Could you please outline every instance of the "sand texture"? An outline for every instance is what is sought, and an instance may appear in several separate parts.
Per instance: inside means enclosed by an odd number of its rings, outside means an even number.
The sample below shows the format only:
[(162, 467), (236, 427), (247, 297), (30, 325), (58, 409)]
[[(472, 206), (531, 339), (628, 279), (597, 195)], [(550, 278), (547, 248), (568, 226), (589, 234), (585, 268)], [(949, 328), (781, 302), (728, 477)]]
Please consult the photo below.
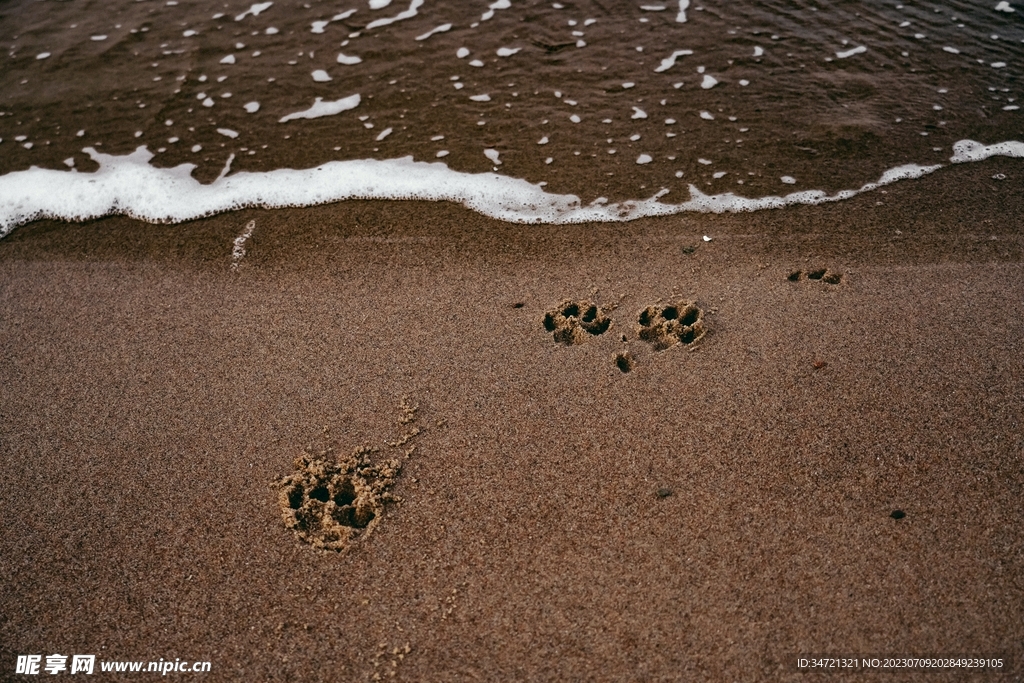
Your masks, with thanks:
[[(699, 681), (808, 680), (794, 668), (797, 654), (1001, 655), (1017, 662), (1001, 680), (1021, 680), (1024, 657), (1024, 245), (1019, 162), (994, 158), (833, 205), (727, 216), (685, 216), (619, 225), (512, 226), (446, 204), (355, 202), (298, 210), (236, 212), (178, 226), (145, 225), (117, 217), (84, 224), (33, 223), (0, 243), (0, 661), (8, 681), (16, 654), (95, 653), (99, 658), (211, 660), (210, 681)], [(924, 673), (859, 674), (829, 680), (922, 680)], [(993, 680), (959, 671), (926, 680)], [(241, 257), (231, 251), (252, 220)]]

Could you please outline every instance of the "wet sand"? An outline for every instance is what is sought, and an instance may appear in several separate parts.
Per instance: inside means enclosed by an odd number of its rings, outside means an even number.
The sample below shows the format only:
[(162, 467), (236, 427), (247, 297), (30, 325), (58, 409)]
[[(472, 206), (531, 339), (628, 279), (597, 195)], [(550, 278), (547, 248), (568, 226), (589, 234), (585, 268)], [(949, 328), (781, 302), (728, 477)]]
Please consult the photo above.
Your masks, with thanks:
[[(1019, 163), (994, 158), (828, 206), (723, 216), (684, 216), (619, 225), (519, 226), (497, 223), (456, 206), (413, 202), (351, 202), (302, 210), (238, 212), (177, 226), (151, 226), (116, 217), (79, 225), (37, 221), (0, 242), (0, 516), (0, 660), (7, 680), (17, 654), (90, 653), (109, 660), (209, 659), (208, 680), (493, 680), (799, 680), (797, 654), (914, 655), (1000, 655), (1015, 660), (1014, 681), (1024, 656), (1024, 397), (1024, 277)], [(285, 526), (274, 481), (293, 473), (296, 455), (333, 445), (340, 456), (366, 444), (403, 463), (373, 531), (342, 552), (315, 550)], [(690, 300), (703, 309), (708, 333), (698, 342), (657, 351), (638, 337), (638, 312), (651, 305)], [(608, 312), (610, 328), (575, 345), (558, 345), (542, 325), (543, 314), (565, 299), (594, 301)], [(414, 449), (387, 446), (410, 432), (399, 404), (405, 396), (416, 407)], [(257, 223), (239, 267), (232, 270), (231, 244), (251, 219)], [(843, 276), (837, 285), (788, 275), (822, 268)], [(624, 374), (613, 360), (627, 349), (634, 367)], [(961, 671), (928, 680), (971, 679)]]

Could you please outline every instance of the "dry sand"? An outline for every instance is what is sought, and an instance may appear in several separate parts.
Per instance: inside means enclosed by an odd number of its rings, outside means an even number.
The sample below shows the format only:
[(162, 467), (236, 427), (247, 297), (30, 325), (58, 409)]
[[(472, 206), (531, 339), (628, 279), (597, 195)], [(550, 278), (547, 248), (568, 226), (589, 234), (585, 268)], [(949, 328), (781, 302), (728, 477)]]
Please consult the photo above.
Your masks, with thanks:
[[(80, 225), (38, 222), (0, 242), (0, 605), (0, 678), (11, 680), (16, 654), (91, 653), (108, 660), (209, 659), (211, 681), (472, 680), (631, 681), (806, 680), (795, 668), (797, 654), (1001, 655), (1015, 661), (1005, 680), (1021, 680), (1024, 655), (1024, 278), (1020, 162), (996, 160), (949, 170), (836, 205), (731, 216), (685, 216), (619, 225), (513, 226), (444, 204), (353, 202), (304, 210), (239, 212), (179, 226), (149, 226), (118, 217)], [(315, 550), (284, 525), (275, 481), (294, 473), (295, 456), (333, 445), (339, 458), (367, 445), (402, 463), (373, 527), (341, 552)], [(705, 337), (659, 351), (638, 337), (638, 315), (649, 306), (690, 301), (702, 308)], [(593, 300), (612, 320), (607, 330), (570, 346), (556, 343), (541, 319), (562, 300)], [(251, 219), (257, 223), (239, 269), (231, 269), (231, 244)], [(843, 276), (838, 284), (786, 276), (823, 268)], [(926, 675), (885, 673), (827, 680), (918, 680)], [(414, 423), (403, 422), (402, 398), (417, 406)], [(413, 425), (423, 430), (405, 445), (392, 447)], [(628, 353), (633, 369), (625, 374), (614, 359)], [(969, 680), (962, 671), (926, 680)]]

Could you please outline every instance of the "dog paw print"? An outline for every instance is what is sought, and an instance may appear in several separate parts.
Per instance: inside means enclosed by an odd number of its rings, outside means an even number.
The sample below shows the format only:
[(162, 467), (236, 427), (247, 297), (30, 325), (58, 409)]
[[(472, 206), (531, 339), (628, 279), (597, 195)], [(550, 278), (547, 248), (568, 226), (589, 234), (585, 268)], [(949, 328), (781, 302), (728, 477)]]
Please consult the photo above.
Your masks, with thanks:
[(613, 359), (616, 366), (623, 374), (628, 373), (632, 371), (635, 365), (635, 362), (631, 355), (627, 350), (616, 354)]
[(797, 270), (790, 273), (787, 278), (790, 282), (796, 282), (805, 279), (824, 282), (828, 284), (839, 284), (842, 280), (843, 274), (824, 268), (811, 270)]
[(567, 345), (573, 345), (582, 343), (590, 336), (600, 335), (607, 331), (611, 323), (610, 319), (603, 310), (596, 305), (586, 300), (578, 302), (567, 300), (559, 304), (556, 308), (545, 313), (543, 323), (545, 330), (552, 333), (555, 342)]
[(641, 339), (651, 344), (656, 351), (662, 351), (679, 343), (690, 345), (701, 339), (706, 333), (704, 322), (703, 310), (692, 302), (682, 302), (661, 306), (650, 306), (641, 311), (638, 318), (638, 334)]
[(279, 501), (285, 526), (294, 531), (300, 539), (319, 549), (340, 551), (371, 532), (380, 517), (386, 503), (398, 500), (388, 492), (402, 467), (398, 460), (371, 463), (371, 455), (377, 451), (371, 448), (360, 448), (347, 457), (337, 461), (330, 460), (331, 449), (319, 454), (304, 453), (295, 460), (296, 472), (279, 480), (274, 484), (279, 490)]

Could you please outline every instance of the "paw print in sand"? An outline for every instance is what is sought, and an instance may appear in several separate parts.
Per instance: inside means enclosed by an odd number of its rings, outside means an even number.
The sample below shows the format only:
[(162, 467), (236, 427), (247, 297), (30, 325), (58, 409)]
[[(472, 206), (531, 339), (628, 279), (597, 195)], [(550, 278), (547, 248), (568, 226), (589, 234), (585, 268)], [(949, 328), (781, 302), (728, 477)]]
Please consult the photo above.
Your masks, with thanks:
[(690, 345), (701, 339), (706, 333), (703, 317), (703, 311), (694, 302), (682, 302), (663, 306), (650, 306), (640, 312), (638, 319), (638, 334), (641, 339), (653, 345), (655, 351), (662, 351), (678, 343)]
[(611, 323), (610, 318), (596, 305), (586, 300), (578, 302), (567, 300), (561, 303), (554, 309), (545, 313), (543, 323), (545, 330), (552, 333), (555, 342), (567, 345), (574, 345), (584, 342), (588, 336), (600, 335), (607, 331)]
[(343, 550), (359, 538), (371, 532), (386, 503), (397, 499), (388, 492), (402, 467), (398, 459), (372, 464), (370, 458), (376, 449), (365, 447), (338, 461), (329, 460), (333, 452), (329, 449), (319, 454), (305, 453), (295, 460), (296, 472), (275, 482), (275, 487), (279, 488), (279, 502), (286, 527), (293, 530), (306, 543), (323, 550)]
[(804, 278), (815, 281), (821, 281), (830, 284), (839, 284), (842, 280), (842, 274), (833, 271), (825, 268), (805, 271), (797, 270), (790, 273), (787, 278), (789, 281), (796, 282)]

